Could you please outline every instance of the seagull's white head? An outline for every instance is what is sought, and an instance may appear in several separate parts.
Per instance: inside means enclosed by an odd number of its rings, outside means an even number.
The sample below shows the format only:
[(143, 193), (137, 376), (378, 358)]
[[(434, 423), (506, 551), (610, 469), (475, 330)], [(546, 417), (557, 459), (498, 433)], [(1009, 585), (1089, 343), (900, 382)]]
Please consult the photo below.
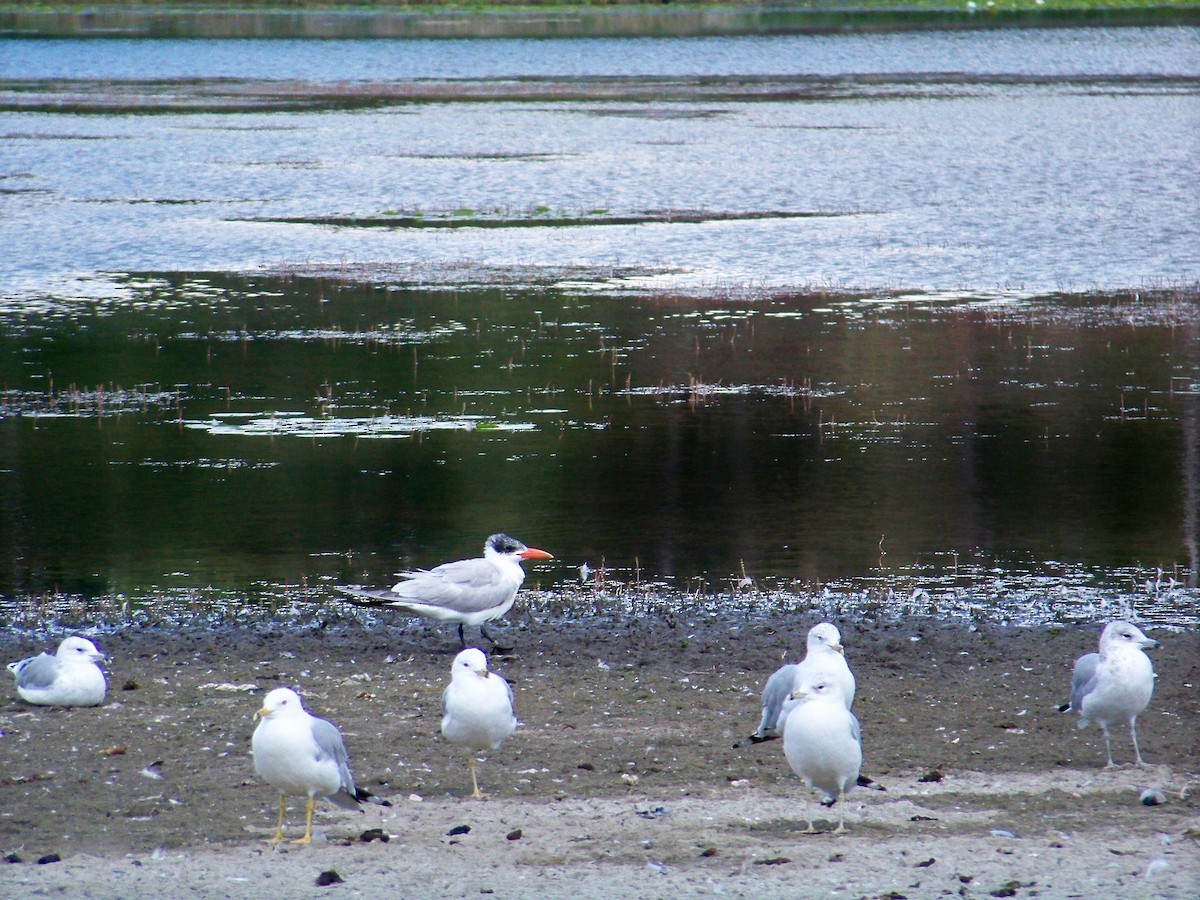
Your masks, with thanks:
[(1148, 649), (1160, 646), (1159, 642), (1146, 636), (1142, 631), (1132, 624), (1121, 621), (1109, 623), (1102, 633), (1100, 640), (1100, 646), (1102, 650), (1109, 648), (1119, 651), (1123, 648), (1132, 647), (1139, 649)]
[(272, 716), (283, 717), (297, 715), (304, 711), (301, 699), (295, 691), (287, 688), (276, 688), (269, 692), (265, 697), (262, 708), (256, 713), (256, 717), (265, 719)]
[(61, 642), (55, 654), (58, 660), (65, 663), (76, 663), (81, 662), (96, 663), (105, 661), (106, 657), (90, 640), (76, 636), (65, 639)]
[(807, 647), (810, 652), (814, 650), (829, 649), (839, 653), (845, 653), (841, 643), (839, 630), (832, 623), (820, 623), (812, 628), (809, 632), (807, 642)]
[(806, 675), (795, 687), (790, 695), (790, 699), (798, 700), (802, 702), (813, 700), (836, 702), (844, 705), (844, 693), (839, 681), (832, 674), (824, 672), (815, 672)]
[(490, 674), (487, 668), (487, 659), (484, 653), (476, 648), (468, 648), (461, 651), (456, 657), (452, 665), (452, 680), (473, 676), (477, 676), (486, 679)]

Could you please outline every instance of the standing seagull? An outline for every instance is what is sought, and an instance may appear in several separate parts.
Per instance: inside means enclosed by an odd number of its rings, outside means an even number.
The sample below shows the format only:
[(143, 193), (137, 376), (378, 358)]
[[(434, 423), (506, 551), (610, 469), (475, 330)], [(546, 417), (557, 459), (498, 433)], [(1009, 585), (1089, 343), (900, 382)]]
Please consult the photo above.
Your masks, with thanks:
[(525, 575), (521, 565), (523, 559), (553, 559), (549, 552), (529, 547), (504, 533), (496, 533), (486, 540), (483, 557), (446, 563), (432, 569), (401, 573), (402, 580), (388, 590), (340, 589), (357, 605), (373, 607), (390, 607), (438, 621), (457, 623), (461, 645), (466, 648), (463, 625), (478, 625), (482, 635), (495, 645), (495, 641), (484, 627), (485, 623), (502, 616), (510, 609)]
[(106, 679), (98, 664), (106, 659), (91, 641), (75, 635), (62, 641), (54, 655), (44, 653), (11, 663), (7, 667), (16, 679), (17, 692), (21, 698), (32, 704), (58, 706), (96, 706), (103, 702), (106, 691)]
[(287, 795), (307, 795), (305, 835), (292, 843), (307, 844), (311, 842), (315, 798), (321, 796), (346, 809), (360, 809), (344, 743), (337, 728), (328, 721), (309, 715), (296, 692), (286, 688), (277, 688), (268, 693), (261, 708), (255, 715), (262, 719), (252, 736), (252, 752), (256, 773), (281, 793), (279, 822), (276, 834), (268, 843), (277, 844), (283, 841), (283, 826)]
[(855, 679), (846, 662), (838, 629), (832, 623), (819, 623), (808, 632), (806, 657), (799, 663), (784, 665), (769, 678), (762, 692), (762, 716), (756, 731), (735, 747), (774, 739), (782, 734), (791, 704), (785, 706), (789, 696), (807, 673), (822, 670), (838, 680), (848, 710), (852, 705), (856, 689)]
[[(786, 719), (783, 737), (785, 754), (792, 769), (810, 787), (821, 791), (825, 796), (824, 805), (831, 806), (839, 800), (843, 801), (835, 834), (844, 833), (844, 795), (856, 784), (862, 759), (860, 726), (855, 716), (849, 711), (839, 677), (835, 673), (811, 672), (804, 675), (792, 696), (798, 701)], [(810, 816), (805, 833), (816, 833)]]
[(1093, 721), (1099, 724), (1104, 734), (1109, 767), (1115, 767), (1111, 751), (1110, 724), (1128, 723), (1138, 766), (1146, 765), (1141, 756), (1136, 733), (1136, 717), (1147, 707), (1153, 692), (1155, 676), (1152, 663), (1143, 650), (1159, 646), (1159, 642), (1149, 638), (1132, 624), (1116, 621), (1106, 626), (1099, 640), (1099, 652), (1086, 654), (1078, 659), (1074, 666), (1069, 703), (1058, 708), (1063, 712), (1079, 712), (1081, 717), (1077, 727), (1084, 728)]
[(505, 679), (487, 669), (487, 658), (478, 648), (469, 648), (459, 652), (452, 665), (451, 682), (442, 695), (442, 733), (450, 742), (467, 747), (470, 751), (469, 764), (473, 786), (472, 797), (481, 798), (485, 796), (480, 790), (477, 782), (475, 752), (489, 749), (496, 750), (518, 725), (513, 708), (512, 691)]

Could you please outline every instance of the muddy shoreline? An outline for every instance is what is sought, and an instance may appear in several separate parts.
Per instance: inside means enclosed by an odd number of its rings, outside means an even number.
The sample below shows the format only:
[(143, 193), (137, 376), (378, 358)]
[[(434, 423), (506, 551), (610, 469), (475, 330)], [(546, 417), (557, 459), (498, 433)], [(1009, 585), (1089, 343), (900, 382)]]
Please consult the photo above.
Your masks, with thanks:
[[(251, 896), (268, 886), (304, 897), (321, 871), (336, 869), (346, 888), (368, 896), (421, 886), (432, 895), (660, 896), (723, 893), (785, 897), (814, 884), (859, 895), (938, 896), (947, 889), (979, 897), (1017, 881), (1016, 897), (1138, 887), (1139, 896), (1189, 897), (1200, 877), (1194, 837), (1200, 821), (1200, 633), (1151, 628), (1163, 646), (1152, 654), (1159, 677), (1155, 697), (1138, 725), (1142, 751), (1152, 768), (1105, 770), (1101, 732), (1079, 730), (1054, 708), (1064, 697), (1073, 658), (1095, 647), (1096, 628), (975, 629), (919, 620), (870, 626), (838, 621), (860, 687), (855, 709), (864, 731), (864, 770), (888, 789), (851, 795), (845, 837), (800, 835), (806, 793), (787, 767), (778, 741), (733, 750), (757, 720), (757, 691), (777, 664), (796, 655), (814, 618), (772, 623), (698, 617), (696, 621), (631, 618), (603, 628), (584, 621), (547, 625), (517, 618), (504, 632), (514, 651), (491, 662), (512, 683), (522, 727), (478, 768), (489, 801), (471, 801), (465, 758), (438, 736), (439, 699), (457, 643), (451, 631), (410, 622), (265, 625), (234, 628), (132, 628), (95, 637), (110, 658), (108, 700), (99, 709), (45, 709), (21, 704), (10, 685), (0, 709), (0, 853), (19, 860), (0, 869), (13, 897), (53, 891), (85, 877), (95, 897), (155, 895), (169, 889), (191, 896)], [(314, 846), (268, 851), (277, 797), (255, 778), (248, 754), (253, 715), (266, 689), (296, 686), (312, 711), (340, 725), (357, 782), (379, 799), (359, 815), (320, 805)], [(55, 642), (7, 632), (0, 640), (4, 662)], [(1137, 798), (1146, 787), (1164, 791), (1167, 804), (1148, 808)], [(1132, 757), (1127, 732), (1113, 740), (1118, 763)], [(360, 834), (380, 827), (390, 841), (363, 843)], [(302, 826), (302, 814), (292, 811), (288, 830)], [(62, 862), (35, 864), (54, 853)]]

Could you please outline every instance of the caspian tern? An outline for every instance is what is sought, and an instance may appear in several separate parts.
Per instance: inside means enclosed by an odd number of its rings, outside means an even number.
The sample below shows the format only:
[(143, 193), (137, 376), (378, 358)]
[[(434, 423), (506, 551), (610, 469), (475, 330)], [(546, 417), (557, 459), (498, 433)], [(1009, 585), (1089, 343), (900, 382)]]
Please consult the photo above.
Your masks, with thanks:
[(1159, 642), (1148, 637), (1135, 626), (1124, 621), (1115, 621), (1106, 626), (1099, 640), (1099, 652), (1086, 654), (1076, 661), (1073, 671), (1070, 702), (1060, 707), (1061, 712), (1080, 712), (1079, 729), (1095, 721), (1101, 726), (1105, 740), (1109, 767), (1115, 767), (1111, 751), (1110, 725), (1125, 723), (1129, 725), (1137, 766), (1145, 765), (1138, 746), (1136, 730), (1136, 718), (1147, 706), (1153, 693), (1155, 676), (1152, 663), (1143, 650), (1159, 646)]
[(451, 682), (442, 695), (442, 733), (451, 742), (469, 748), (469, 764), (473, 786), (472, 797), (481, 798), (485, 796), (479, 789), (476, 774), (475, 751), (496, 750), (518, 725), (514, 712), (512, 692), (506, 680), (488, 669), (486, 655), (477, 648), (467, 648), (457, 655), (452, 666)]
[(484, 557), (445, 563), (432, 569), (401, 573), (401, 580), (389, 590), (341, 589), (351, 602), (361, 606), (393, 608), (438, 621), (457, 623), (461, 645), (466, 648), (463, 625), (478, 625), (482, 634), (495, 646), (496, 642), (484, 628), (484, 624), (502, 616), (511, 608), (525, 575), (520, 562), (530, 559), (553, 559), (552, 554), (529, 546), (501, 532), (490, 536), (484, 545)]
[(76, 636), (62, 640), (54, 655), (44, 653), (11, 663), (7, 667), (16, 679), (16, 688), (20, 697), (31, 704), (59, 706), (94, 706), (103, 703), (106, 691), (106, 680), (103, 672), (97, 664), (107, 659), (90, 640)]
[(289, 794), (307, 796), (305, 835), (292, 843), (307, 844), (311, 841), (315, 797), (325, 797), (337, 805), (349, 809), (360, 809), (343, 739), (337, 728), (328, 721), (313, 716), (306, 711), (299, 696), (289, 688), (276, 688), (267, 694), (262, 707), (255, 715), (261, 720), (253, 734), (251, 750), (256, 773), (281, 793), (279, 822), (276, 834), (267, 843), (282, 843), (286, 799)]

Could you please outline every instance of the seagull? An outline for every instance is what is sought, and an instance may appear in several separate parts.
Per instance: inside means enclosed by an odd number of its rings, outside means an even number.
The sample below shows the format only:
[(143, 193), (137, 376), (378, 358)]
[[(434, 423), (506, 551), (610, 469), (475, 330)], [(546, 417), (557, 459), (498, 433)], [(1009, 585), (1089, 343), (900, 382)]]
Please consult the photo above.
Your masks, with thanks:
[(469, 764), (473, 786), (472, 797), (479, 798), (486, 796), (479, 788), (476, 776), (475, 751), (496, 750), (518, 725), (513, 708), (512, 691), (506, 680), (488, 669), (486, 655), (478, 648), (468, 648), (459, 653), (452, 664), (451, 681), (442, 695), (442, 734), (450, 741), (470, 749)]
[[(831, 806), (839, 800), (844, 801), (845, 792), (856, 785), (862, 760), (860, 725), (855, 717), (848, 709), (839, 674), (817, 671), (804, 674), (791, 698), (797, 701), (787, 718), (783, 730), (784, 751), (790, 766), (809, 786), (825, 794), (824, 805)], [(843, 802), (835, 834), (845, 833)], [(810, 816), (805, 833), (816, 833)]]
[(400, 573), (401, 580), (389, 590), (340, 589), (357, 605), (373, 607), (390, 607), (438, 621), (457, 623), (461, 646), (466, 648), (463, 625), (478, 625), (483, 636), (495, 646), (496, 642), (484, 627), (485, 623), (502, 616), (510, 609), (525, 575), (520, 562), (529, 559), (553, 559), (551, 553), (531, 547), (503, 533), (490, 535), (485, 544), (483, 557), (445, 563), (432, 569)]
[(31, 704), (58, 706), (96, 706), (103, 702), (106, 691), (106, 679), (98, 664), (107, 659), (91, 641), (74, 635), (62, 641), (54, 655), (44, 653), (11, 663), (7, 667), (16, 680), (16, 688), (20, 697)]
[(838, 680), (847, 709), (851, 708), (856, 688), (855, 679), (846, 662), (838, 629), (832, 623), (819, 623), (808, 632), (806, 657), (799, 663), (784, 665), (769, 678), (762, 692), (762, 716), (756, 731), (734, 748), (774, 739), (783, 733), (786, 717), (791, 708), (787, 703), (788, 697), (806, 674), (820, 669)]
[(1146, 636), (1133, 624), (1116, 620), (1105, 627), (1099, 640), (1099, 652), (1083, 655), (1074, 664), (1071, 688), (1070, 702), (1058, 708), (1062, 712), (1079, 712), (1081, 716), (1077, 727), (1084, 728), (1093, 721), (1099, 724), (1103, 732), (1108, 756), (1108, 767), (1115, 767), (1111, 751), (1110, 725), (1128, 723), (1138, 766), (1146, 765), (1141, 756), (1136, 733), (1136, 717), (1147, 707), (1153, 692), (1155, 675), (1152, 664), (1144, 649), (1159, 647), (1159, 642)]
[(256, 716), (261, 719), (252, 736), (252, 752), (256, 774), (281, 792), (278, 832), (267, 843), (278, 844), (283, 841), (283, 826), (287, 795), (307, 795), (305, 836), (292, 841), (297, 844), (311, 843), (315, 797), (324, 797), (346, 810), (360, 808), (344, 742), (338, 729), (328, 721), (312, 716), (305, 710), (298, 694), (287, 688), (278, 688), (269, 692)]

